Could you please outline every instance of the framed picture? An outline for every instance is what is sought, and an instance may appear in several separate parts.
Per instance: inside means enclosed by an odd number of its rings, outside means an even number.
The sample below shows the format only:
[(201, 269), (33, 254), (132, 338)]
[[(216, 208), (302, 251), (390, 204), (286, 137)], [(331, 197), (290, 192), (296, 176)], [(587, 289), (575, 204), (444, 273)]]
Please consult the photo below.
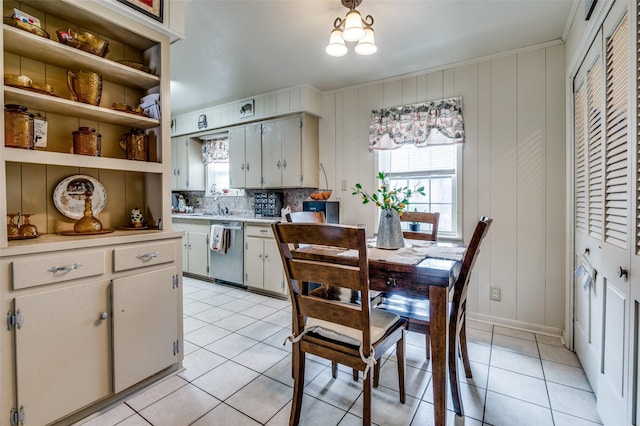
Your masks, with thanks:
[(163, 4), (164, 0), (117, 0), (120, 2), (158, 21), (163, 22)]
[(240, 115), (241, 118), (253, 116), (254, 114), (254, 106), (255, 104), (254, 99), (250, 99), (245, 101), (240, 102), (240, 107), (239, 111)]

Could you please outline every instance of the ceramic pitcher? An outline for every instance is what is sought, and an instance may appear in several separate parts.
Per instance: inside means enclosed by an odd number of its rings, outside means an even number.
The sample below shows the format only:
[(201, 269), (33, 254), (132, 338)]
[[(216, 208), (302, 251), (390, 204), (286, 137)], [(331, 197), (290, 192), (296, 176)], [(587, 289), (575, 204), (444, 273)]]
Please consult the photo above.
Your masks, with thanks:
[(126, 158), (130, 160), (146, 161), (148, 160), (149, 140), (149, 136), (141, 129), (133, 129), (128, 133), (124, 134), (119, 143), (122, 149), (126, 151)]
[(67, 84), (72, 96), (73, 100), (97, 106), (100, 104), (103, 83), (101, 75), (88, 71), (81, 70), (76, 72), (67, 70)]

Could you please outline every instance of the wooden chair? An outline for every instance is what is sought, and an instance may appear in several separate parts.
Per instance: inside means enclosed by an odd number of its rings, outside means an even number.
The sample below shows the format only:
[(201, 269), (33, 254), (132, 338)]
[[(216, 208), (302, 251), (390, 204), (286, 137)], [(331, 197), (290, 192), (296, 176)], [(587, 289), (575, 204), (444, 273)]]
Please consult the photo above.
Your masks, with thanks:
[[(303, 394), (306, 352), (347, 366), (363, 372), (364, 401), (363, 406), (363, 425), (371, 425), (371, 398), (372, 386), (370, 369), (381, 356), (395, 344), (397, 358), (400, 402), (405, 403), (404, 371), (405, 367), (405, 321), (397, 315), (371, 308), (369, 301), (369, 274), (366, 241), (366, 228), (331, 224), (293, 223), (273, 223), (274, 235), (282, 258), (287, 280), (294, 318), (292, 326), (292, 357), (294, 369), (294, 392), (289, 425), (299, 425)], [(359, 253), (357, 264), (346, 265), (335, 262), (335, 257), (311, 261), (293, 257), (291, 247), (295, 245), (320, 245), (355, 250)], [(348, 303), (321, 298), (306, 294), (300, 288), (299, 283), (310, 281), (334, 285), (348, 289), (360, 291), (363, 296), (360, 304)]]
[[(404, 317), (408, 320), (408, 330), (421, 333), (425, 335), (425, 342), (426, 358), (430, 359), (430, 342), (429, 329), (428, 300), (416, 299), (411, 297), (398, 294), (385, 295), (378, 300), (377, 307), (397, 313)], [(417, 240), (432, 241), (436, 241), (437, 237), (440, 213), (436, 212), (404, 212), (400, 217), (401, 222), (406, 222), (430, 225), (428, 230), (412, 231), (407, 230), (403, 231), (404, 238)], [(426, 311), (426, 315), (421, 314)]]
[[(463, 361), (466, 377), (471, 378), (472, 374), (469, 362), (466, 337), (466, 303), (470, 274), (475, 263), (481, 242), (486, 235), (493, 219), (481, 217), (476, 226), (473, 235), (462, 260), (462, 265), (460, 273), (453, 287), (453, 296), (450, 303), (449, 319), (448, 362), (450, 387), (452, 395), (452, 401), (455, 412), (459, 415), (463, 416), (463, 408), (460, 391), (459, 378), (457, 374), (457, 361), (459, 353)], [(429, 329), (429, 306), (427, 302), (420, 313), (426, 321), (427, 338)], [(376, 365), (375, 375), (377, 376), (379, 372)], [(391, 313), (396, 310), (391, 305)]]
[(320, 211), (314, 211), (316, 212), (308, 211), (302, 211), (300, 212), (295, 212), (287, 213), (285, 217), (287, 222), (310, 223), (326, 223), (324, 212)]
[(437, 241), (437, 236), (440, 213), (436, 212), (433, 213), (429, 212), (404, 212), (400, 217), (400, 222), (406, 222), (430, 225), (428, 232), (422, 230), (418, 231), (413, 231), (407, 230), (403, 231), (404, 238), (409, 239), (433, 241)]

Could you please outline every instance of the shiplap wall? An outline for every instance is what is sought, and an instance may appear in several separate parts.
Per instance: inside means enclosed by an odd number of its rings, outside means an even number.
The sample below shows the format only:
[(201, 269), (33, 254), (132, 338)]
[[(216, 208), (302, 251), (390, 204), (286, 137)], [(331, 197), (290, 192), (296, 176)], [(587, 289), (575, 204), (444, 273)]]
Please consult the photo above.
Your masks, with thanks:
[[(559, 335), (564, 327), (565, 293), (565, 126), (564, 45), (552, 45), (441, 70), (324, 93), (324, 112), (320, 121), (320, 157), (329, 177), (329, 186), (334, 190), (333, 197), (341, 200), (341, 222), (350, 224), (365, 223), (372, 235), (377, 212), (371, 205), (363, 206), (358, 197), (351, 195), (351, 189), (357, 181), (367, 188), (376, 187), (374, 155), (367, 150), (370, 110), (462, 95), (466, 140), (464, 145), (462, 182), (463, 200), (461, 215), (465, 243), (469, 240), (479, 216), (488, 215), (495, 220), (481, 249), (469, 290), (468, 309), (472, 316)], [(498, 302), (489, 299), (491, 285), (501, 288), (502, 300)]]

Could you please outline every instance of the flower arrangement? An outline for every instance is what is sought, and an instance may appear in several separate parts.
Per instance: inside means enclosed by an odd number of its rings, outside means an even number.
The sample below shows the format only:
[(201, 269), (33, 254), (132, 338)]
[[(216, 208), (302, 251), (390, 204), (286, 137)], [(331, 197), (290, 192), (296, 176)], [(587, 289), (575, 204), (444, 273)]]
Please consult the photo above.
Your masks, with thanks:
[(383, 172), (378, 172), (377, 179), (381, 180), (381, 185), (376, 191), (371, 194), (364, 190), (359, 182), (355, 184), (352, 195), (359, 195), (362, 199), (362, 204), (374, 203), (379, 207), (383, 209), (392, 209), (397, 211), (401, 216), (409, 203), (408, 200), (415, 192), (424, 196), (424, 186), (417, 187), (413, 189), (406, 187), (389, 188), (387, 181), (387, 175)]

